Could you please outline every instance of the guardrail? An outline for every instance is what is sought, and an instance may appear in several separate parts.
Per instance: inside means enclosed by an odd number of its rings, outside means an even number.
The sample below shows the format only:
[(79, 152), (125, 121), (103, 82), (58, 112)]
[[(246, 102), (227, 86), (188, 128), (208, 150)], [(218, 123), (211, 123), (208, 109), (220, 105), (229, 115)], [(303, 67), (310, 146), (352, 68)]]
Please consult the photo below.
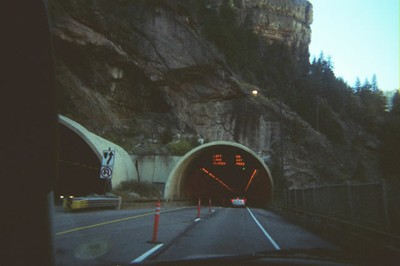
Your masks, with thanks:
[(398, 211), (400, 204), (400, 184), (383, 181), (375, 183), (359, 183), (355, 184), (349, 183), (335, 185), (317, 186), (293, 189), (289, 189), (276, 193), (275, 202), (282, 206), (305, 211), (322, 215), (351, 223), (385, 232), (392, 235), (400, 235), (400, 212)]
[(343, 230), (348, 233), (351, 232), (352, 234), (359, 235), (368, 236), (375, 240), (377, 245), (379, 241), (380, 246), (385, 246), (395, 251), (400, 252), (400, 236), (391, 234), (381, 230), (353, 223), (343, 220), (325, 215), (315, 213), (295, 208), (289, 207), (285, 207), (278, 204), (273, 204), (269, 204), (270, 208), (280, 211), (285, 211), (295, 215), (299, 215), (304, 217), (314, 219), (312, 220), (317, 221), (325, 226), (329, 224), (333, 225), (334, 224)]
[(120, 209), (122, 200), (121, 201), (121, 197), (72, 197), (74, 198), (69, 197), (63, 199), (63, 206), (64, 210), (68, 212), (76, 210), (86, 209), (93, 208), (111, 208)]
[(376, 183), (361, 183), (353, 184), (349, 183), (334, 185), (306, 187), (308, 188), (288, 189), (277, 193), (274, 202), (269, 204), (269, 208), (279, 212), (283, 215), (295, 220), (305, 226), (314, 229), (323, 234), (330, 239), (334, 239), (348, 247), (361, 250), (362, 249), (375, 251), (378, 250), (385, 254), (400, 254), (400, 212), (397, 210), (400, 202), (400, 196), (398, 192), (400, 187), (397, 183), (388, 183), (384, 181)]

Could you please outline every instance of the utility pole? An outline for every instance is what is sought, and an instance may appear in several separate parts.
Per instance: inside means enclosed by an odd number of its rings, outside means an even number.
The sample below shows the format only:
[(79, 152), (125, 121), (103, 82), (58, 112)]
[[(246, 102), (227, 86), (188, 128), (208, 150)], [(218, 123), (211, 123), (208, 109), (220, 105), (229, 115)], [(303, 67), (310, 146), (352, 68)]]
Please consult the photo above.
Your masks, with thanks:
[(283, 132), (282, 125), (282, 99), (280, 99), (280, 105), (279, 103), (280, 113), (280, 163), (282, 178), (283, 176), (283, 135), (282, 130)]

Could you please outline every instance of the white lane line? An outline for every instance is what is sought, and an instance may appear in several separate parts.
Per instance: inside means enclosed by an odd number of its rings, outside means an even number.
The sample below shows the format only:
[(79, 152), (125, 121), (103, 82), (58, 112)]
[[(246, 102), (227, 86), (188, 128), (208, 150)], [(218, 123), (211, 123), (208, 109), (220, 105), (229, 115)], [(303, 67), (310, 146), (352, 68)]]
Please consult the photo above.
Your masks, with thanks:
[(246, 207), (248, 211), (256, 223), (264, 234), (272, 244), (276, 250), (280, 250), (281, 249), (279, 245), (275, 242), (269, 234), (258, 221), (248, 207)]
[(144, 260), (160, 248), (165, 244), (158, 244), (158, 245), (149, 250), (137, 258), (131, 261), (131, 263), (138, 263), (143, 261)]

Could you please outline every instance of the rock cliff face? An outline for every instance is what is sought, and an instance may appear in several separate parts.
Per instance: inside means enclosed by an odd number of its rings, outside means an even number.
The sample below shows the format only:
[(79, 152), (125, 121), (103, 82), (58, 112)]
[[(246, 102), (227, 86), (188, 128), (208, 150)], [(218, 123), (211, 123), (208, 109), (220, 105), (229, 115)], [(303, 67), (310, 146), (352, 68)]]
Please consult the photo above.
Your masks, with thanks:
[[(307, 0), (237, 0), (235, 1), (230, 1), (232, 7), (236, 9), (238, 17), (238, 22), (242, 25), (251, 29), (256, 33), (263, 36), (268, 43), (278, 42), (283, 43), (290, 47), (293, 47), (299, 55), (306, 59), (308, 58), (308, 49), (311, 39), (311, 31), (310, 27), (313, 17), (312, 5)], [(215, 1), (211, 0), (206, 3), (213, 8), (218, 8), (223, 4), (224, 0)]]
[[(92, 131), (119, 144), (134, 154), (158, 154), (179, 153), (203, 141), (226, 140), (242, 143), (260, 154), (274, 171), (283, 161), (285, 176), (291, 187), (346, 178), (352, 175), (357, 165), (347, 157), (361, 157), (349, 152), (338, 156), (332, 144), (283, 104), (262, 95), (255, 97), (251, 93), (256, 87), (241, 80), (226, 66), (222, 56), (212, 44), (205, 39), (194, 15), (190, 10), (190, 1), (154, 1), (146, 0), (125, 1), (76, 1), (52, 0), (50, 5), (55, 51), (57, 85), (59, 89), (59, 104), (61, 113), (77, 121)], [(310, 40), (310, 24), (312, 20), (312, 7), (306, 0), (243, 0), (230, 2), (237, 11), (239, 22), (265, 37), (269, 42), (282, 41), (298, 50), (304, 60)], [(208, 1), (208, 8), (217, 8), (222, 1)], [(371, 163), (369, 171), (373, 175), (376, 167)]]

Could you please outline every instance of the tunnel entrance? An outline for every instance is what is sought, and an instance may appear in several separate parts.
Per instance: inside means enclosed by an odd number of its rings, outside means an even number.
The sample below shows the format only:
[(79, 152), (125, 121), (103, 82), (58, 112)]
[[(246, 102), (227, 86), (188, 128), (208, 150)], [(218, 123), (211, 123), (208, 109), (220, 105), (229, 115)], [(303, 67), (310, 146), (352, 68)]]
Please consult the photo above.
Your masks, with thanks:
[(58, 171), (58, 175), (56, 181), (54, 192), (56, 198), (62, 195), (79, 196), (86, 196), (92, 194), (103, 194), (110, 190), (110, 180), (99, 179), (100, 167), (100, 160), (97, 154), (90, 145), (86, 142), (84, 138), (75, 131), (73, 129), (70, 125), (63, 120), (60, 119), (58, 124), (59, 128), (59, 138)]
[[(135, 167), (129, 154), (121, 147), (91, 132), (78, 123), (64, 116), (59, 115), (58, 164), (58, 175), (55, 187), (55, 196), (65, 195), (72, 196), (85, 196), (93, 194), (103, 195), (111, 191), (113, 187), (118, 186), (121, 182), (135, 179)], [(104, 151), (108, 151), (113, 150), (113, 163), (110, 171), (112, 175), (109, 179), (101, 178), (100, 171), (104, 155)]]
[(167, 182), (164, 195), (166, 199), (178, 199), (195, 200), (199, 198), (205, 199), (212, 198), (214, 204), (226, 204), (231, 197), (246, 197), (249, 205), (258, 206), (263, 206), (272, 198), (273, 188), (273, 181), (269, 169), (261, 158), (250, 149), (240, 144), (232, 142), (218, 141), (199, 146), (188, 153), (181, 159), (172, 171)]

